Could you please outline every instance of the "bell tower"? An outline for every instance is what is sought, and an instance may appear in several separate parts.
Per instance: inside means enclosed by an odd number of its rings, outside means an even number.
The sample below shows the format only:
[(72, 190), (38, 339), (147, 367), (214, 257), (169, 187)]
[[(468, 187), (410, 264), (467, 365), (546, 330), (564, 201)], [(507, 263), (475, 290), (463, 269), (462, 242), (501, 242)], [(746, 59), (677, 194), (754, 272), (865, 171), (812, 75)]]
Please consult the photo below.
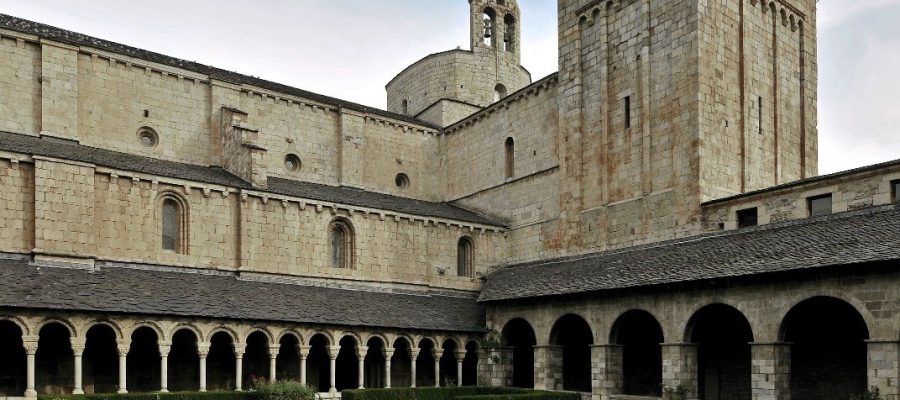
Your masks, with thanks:
[(476, 51), (487, 51), (496, 52), (501, 57), (509, 57), (516, 62), (520, 62), (520, 42), (521, 38), (520, 27), (520, 10), (515, 0), (470, 0), (471, 21), (470, 25), (471, 35), (471, 50)]

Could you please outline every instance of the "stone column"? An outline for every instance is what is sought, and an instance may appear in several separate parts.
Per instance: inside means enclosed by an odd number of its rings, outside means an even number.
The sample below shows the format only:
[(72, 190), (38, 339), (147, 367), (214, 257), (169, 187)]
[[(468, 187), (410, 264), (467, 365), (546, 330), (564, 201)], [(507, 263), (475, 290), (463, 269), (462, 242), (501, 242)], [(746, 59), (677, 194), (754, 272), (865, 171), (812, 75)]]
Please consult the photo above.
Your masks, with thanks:
[(869, 340), (867, 343), (867, 387), (872, 388), (877, 388), (882, 396), (886, 400), (897, 400), (900, 396), (900, 390), (898, 390), (898, 380), (900, 380), (900, 376), (898, 376), (898, 351), (900, 351), (900, 345), (897, 341), (889, 340)]
[(385, 368), (385, 388), (391, 388), (391, 359), (394, 353), (395, 349), (390, 349), (384, 348)]
[(128, 393), (127, 388), (127, 356), (130, 349), (130, 341), (117, 341), (117, 350), (119, 357), (119, 362), (118, 369), (119, 374), (118, 378), (119, 382), (117, 393), (122, 394)]
[(698, 398), (698, 375), (697, 352), (697, 345), (689, 343), (672, 343), (670, 344), (662, 344), (663, 385), (664, 389), (669, 389), (676, 390), (680, 388), (684, 390), (688, 399)]
[(168, 393), (168, 383), (167, 379), (168, 371), (168, 356), (171, 350), (172, 342), (159, 342), (159, 351), (161, 358), (161, 386), (160, 393)]
[(298, 354), (300, 358), (300, 382), (303, 386), (307, 384), (307, 375), (306, 371), (307, 367), (307, 359), (309, 355), (310, 350), (311, 346), (306, 346), (298, 345)]
[(277, 379), (277, 358), (279, 354), (280, 350), (280, 345), (273, 345), (268, 347), (269, 364), (269, 381), (274, 383)]
[(440, 379), (441, 375), (440, 370), (440, 360), (443, 355), (443, 349), (432, 349), (435, 366), (434, 364), (435, 376), (435, 387), (440, 387), (441, 385)]
[(417, 348), (410, 348), (411, 370), (411, 377), (412, 375), (411, 383), (411, 387), (414, 388), (416, 387), (417, 373), (417, 358), (421, 350)]
[(368, 350), (368, 346), (357, 346), (358, 368), (358, 389), (364, 389), (365, 385), (365, 358)]
[(791, 349), (789, 343), (773, 342), (771, 343), (751, 343), (751, 387), (753, 400), (790, 400)]
[(23, 345), (26, 355), (26, 386), (25, 397), (31, 399), (37, 398), (37, 394), (35, 386), (35, 367), (36, 353), (38, 349), (39, 336), (22, 336)]
[(330, 386), (329, 393), (333, 394), (337, 393), (336, 384), (336, 360), (339, 354), (341, 348), (340, 344), (335, 346), (329, 346), (330, 370)]
[(555, 345), (538, 345), (534, 347), (534, 385), (536, 390), (562, 390), (563, 383), (562, 376), (562, 365), (563, 347)]
[(197, 348), (199, 359), (199, 392), (207, 392), (206, 369), (206, 364), (211, 345), (210, 343), (198, 343)]
[(85, 349), (86, 341), (72, 338), (70, 340), (74, 358), (74, 380), (73, 395), (79, 395), (84, 394), (83, 387), (83, 353)]
[(464, 359), (466, 355), (466, 350), (458, 350), (454, 353), (457, 363), (457, 379), (456, 386), (459, 387), (463, 386), (463, 365)]
[(234, 352), (236, 364), (235, 369), (236, 374), (235, 381), (235, 391), (242, 391), (242, 379), (243, 357), (245, 353), (246, 348), (246, 344), (234, 344)]
[(605, 399), (609, 399), (611, 395), (622, 394), (624, 389), (623, 355), (624, 347), (620, 345), (591, 345), (591, 358), (592, 392), (595, 398)]

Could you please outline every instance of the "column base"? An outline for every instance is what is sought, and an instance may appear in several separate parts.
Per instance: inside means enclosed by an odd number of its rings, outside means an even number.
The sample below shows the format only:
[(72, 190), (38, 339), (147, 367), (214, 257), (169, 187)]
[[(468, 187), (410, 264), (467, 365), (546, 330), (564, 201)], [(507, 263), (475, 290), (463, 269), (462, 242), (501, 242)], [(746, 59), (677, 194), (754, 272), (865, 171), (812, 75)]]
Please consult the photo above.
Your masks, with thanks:
[(205, 388), (201, 388), (200, 387), (199, 392), (203, 393), (207, 392), (207, 389)]
[(25, 398), (30, 399), (36, 399), (37, 397), (37, 393), (35, 389), (27, 389), (24, 394)]
[(332, 387), (334, 388), (329, 389), (328, 393), (332, 394), (336, 394), (337, 392), (336, 388)]
[(126, 394), (129, 392), (125, 389), (119, 389), (118, 391), (117, 389), (117, 394)]
[(164, 388), (165, 389), (162, 389), (158, 392), (161, 393), (169, 393), (169, 391), (168, 390)]
[(83, 395), (84, 393), (83, 389), (74, 389), (73, 391), (73, 395)]

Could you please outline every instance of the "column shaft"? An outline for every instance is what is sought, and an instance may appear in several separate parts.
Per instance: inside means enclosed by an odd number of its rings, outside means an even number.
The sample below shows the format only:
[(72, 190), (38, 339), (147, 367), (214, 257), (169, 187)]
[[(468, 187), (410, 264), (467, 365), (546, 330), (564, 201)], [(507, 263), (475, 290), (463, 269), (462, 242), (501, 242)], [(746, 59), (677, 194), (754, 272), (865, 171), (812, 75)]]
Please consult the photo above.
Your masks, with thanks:
[(330, 358), (330, 386), (329, 393), (337, 393), (336, 384), (336, 359), (337, 354), (333, 354), (335, 355)]
[(440, 358), (436, 356), (435, 361), (435, 387), (439, 387), (441, 386), (440, 377), (441, 377), (440, 370)]
[(73, 395), (79, 395), (84, 394), (83, 389), (83, 357), (82, 353), (76, 353), (74, 356), (74, 382)]
[(241, 355), (236, 357), (236, 364), (235, 391), (242, 391), (242, 379), (243, 355)]
[(363, 389), (365, 385), (364, 376), (364, 357), (360, 357), (358, 360), (358, 387), (359, 389)]
[(168, 383), (167, 379), (168, 371), (168, 354), (164, 355), (161, 355), (161, 388), (160, 393), (168, 393)]
[(30, 349), (26, 349), (26, 369), (27, 367), (26, 376), (26, 389), (25, 396), (28, 398), (37, 398), (37, 393), (35, 387), (35, 366), (36, 348), (35, 344), (35, 351), (30, 351)]
[(207, 390), (206, 374), (207, 358), (207, 354), (201, 354), (199, 361), (199, 381), (200, 379), (199, 386), (199, 392), (206, 392)]
[(456, 386), (461, 387), (459, 386), (464, 386), (462, 385), (463, 375), (463, 361), (458, 359), (457, 364), (457, 379)]
[(416, 387), (417, 373), (417, 360), (418, 352), (417, 350), (411, 358), (411, 387), (414, 388)]
[(119, 387), (116, 393), (124, 394), (128, 393), (127, 388), (127, 352), (120, 352), (119, 359)]
[(276, 357), (271, 357), (270, 355), (270, 363), (269, 368), (270, 376), (269, 381), (274, 383), (277, 379), (277, 375), (276, 377), (277, 371), (276, 372), (277, 367), (277, 363), (276, 365), (277, 360)]
[(306, 374), (307, 366), (307, 356), (303, 355), (305, 356), (301, 356), (300, 361), (300, 382), (303, 386), (307, 384), (307, 372)]

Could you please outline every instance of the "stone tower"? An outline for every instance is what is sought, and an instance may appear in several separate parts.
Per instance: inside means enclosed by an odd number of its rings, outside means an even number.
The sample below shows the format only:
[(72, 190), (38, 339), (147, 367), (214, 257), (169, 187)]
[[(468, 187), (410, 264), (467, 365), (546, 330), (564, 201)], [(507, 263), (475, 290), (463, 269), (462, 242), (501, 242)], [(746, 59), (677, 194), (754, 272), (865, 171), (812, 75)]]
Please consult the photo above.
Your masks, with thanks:
[(387, 84), (387, 106), (390, 111), (418, 118), (442, 126), (447, 126), (532, 83), (530, 73), (520, 65), (520, 10), (515, 0), (470, 0), (470, 50), (457, 49), (429, 55), (408, 67)]
[(816, 17), (814, 0), (753, 0), (723, 1), (677, 0), (559, 0), (559, 100), (560, 220), (558, 246), (571, 249), (598, 249), (672, 238), (691, 230), (698, 222), (700, 205), (704, 202), (817, 175), (816, 84)]

